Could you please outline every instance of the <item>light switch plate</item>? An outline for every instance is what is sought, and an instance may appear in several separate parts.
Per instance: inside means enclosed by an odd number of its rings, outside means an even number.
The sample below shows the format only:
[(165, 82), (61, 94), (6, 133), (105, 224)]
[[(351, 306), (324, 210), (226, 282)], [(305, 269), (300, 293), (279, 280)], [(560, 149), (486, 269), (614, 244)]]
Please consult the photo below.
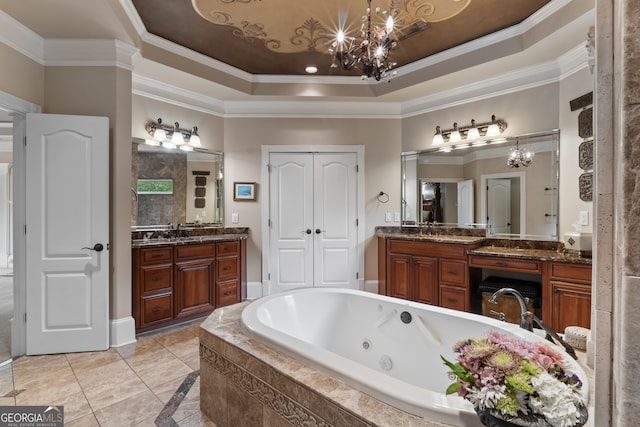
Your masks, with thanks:
[(395, 212), (394, 215), (394, 222), (400, 222), (400, 212)]
[(587, 226), (585, 225), (589, 225), (589, 215), (588, 211), (580, 211), (579, 217), (580, 221), (580, 225)]
[(239, 222), (239, 214), (237, 213), (232, 213), (231, 223), (236, 224)]
[(386, 214), (385, 212), (385, 222), (388, 223), (392, 222), (392, 214), (391, 212), (387, 212)]

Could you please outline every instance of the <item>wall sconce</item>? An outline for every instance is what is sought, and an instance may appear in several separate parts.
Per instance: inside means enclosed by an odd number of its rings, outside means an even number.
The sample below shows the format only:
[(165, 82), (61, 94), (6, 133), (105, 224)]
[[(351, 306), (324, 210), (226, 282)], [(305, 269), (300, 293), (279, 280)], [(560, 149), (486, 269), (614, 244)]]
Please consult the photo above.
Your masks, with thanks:
[(149, 145), (156, 146), (161, 145), (166, 148), (173, 149), (178, 148), (185, 151), (193, 151), (193, 149), (201, 147), (201, 143), (200, 138), (197, 133), (197, 127), (195, 126), (191, 129), (180, 128), (178, 122), (175, 122), (173, 126), (163, 124), (162, 119), (158, 117), (157, 122), (148, 122), (144, 129), (149, 133), (152, 139), (146, 139), (145, 143)]
[(493, 114), (491, 122), (477, 124), (473, 118), (469, 126), (458, 127), (458, 123), (454, 121), (453, 128), (442, 130), (440, 126), (436, 126), (436, 132), (433, 137), (432, 146), (441, 145), (445, 143), (456, 143), (462, 141), (472, 141), (481, 138), (486, 138), (498, 136), (506, 130), (507, 124), (503, 119), (497, 119)]

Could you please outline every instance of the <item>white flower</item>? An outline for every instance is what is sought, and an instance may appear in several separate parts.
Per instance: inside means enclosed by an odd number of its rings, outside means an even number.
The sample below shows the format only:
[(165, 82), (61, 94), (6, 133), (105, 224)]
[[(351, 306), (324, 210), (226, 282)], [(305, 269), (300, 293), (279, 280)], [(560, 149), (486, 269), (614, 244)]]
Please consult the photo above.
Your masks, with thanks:
[(577, 396), (572, 387), (558, 380), (546, 372), (543, 372), (531, 379), (531, 383), (537, 393), (537, 397), (531, 396), (529, 404), (533, 411), (544, 416), (548, 423), (554, 427), (572, 427), (577, 423), (579, 414), (576, 405)]
[(504, 391), (505, 387), (503, 386), (496, 388), (486, 386), (481, 388), (472, 390), (466, 395), (466, 399), (468, 399), (474, 406), (482, 410), (489, 408), (496, 408), (498, 399), (505, 397)]

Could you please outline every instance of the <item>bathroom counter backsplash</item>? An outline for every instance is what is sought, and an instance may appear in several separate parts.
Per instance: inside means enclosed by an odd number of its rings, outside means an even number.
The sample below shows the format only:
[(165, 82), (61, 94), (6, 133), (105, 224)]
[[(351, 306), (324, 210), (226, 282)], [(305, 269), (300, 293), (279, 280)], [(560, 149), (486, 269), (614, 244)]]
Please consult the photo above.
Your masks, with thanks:
[(153, 230), (138, 230), (132, 231), (132, 248), (165, 245), (173, 245), (214, 242), (235, 240), (248, 238), (249, 232), (249, 227), (232, 227), (228, 228), (216, 227), (185, 227), (177, 230), (173, 229)]

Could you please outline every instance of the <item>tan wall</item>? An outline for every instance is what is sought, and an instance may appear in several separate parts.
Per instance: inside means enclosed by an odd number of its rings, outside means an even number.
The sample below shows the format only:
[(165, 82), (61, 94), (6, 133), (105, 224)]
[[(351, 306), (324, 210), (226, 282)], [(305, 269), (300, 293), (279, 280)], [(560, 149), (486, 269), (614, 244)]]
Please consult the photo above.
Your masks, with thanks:
[(203, 148), (213, 151), (224, 151), (224, 119), (214, 115), (154, 100), (133, 94), (132, 99), (132, 114), (131, 118), (132, 136), (136, 138), (144, 139), (150, 136), (145, 130), (145, 125), (151, 121), (155, 121), (160, 117), (164, 124), (172, 125), (177, 121), (181, 128), (190, 128), (197, 126)]
[(561, 128), (560, 161), (560, 201), (559, 205), (560, 239), (564, 240), (564, 233), (574, 231), (572, 224), (578, 221), (580, 211), (588, 211), (589, 225), (581, 228), (583, 232), (593, 232), (593, 203), (580, 200), (578, 180), (579, 175), (585, 172), (578, 166), (578, 147), (583, 140), (578, 134), (578, 116), (580, 110), (571, 112), (569, 105), (569, 101), (593, 91), (593, 76), (585, 69), (563, 80), (560, 87), (560, 100), (559, 119)]
[[(261, 282), (261, 250), (262, 240), (261, 217), (261, 197), (255, 202), (234, 202), (232, 198), (232, 186), (234, 181), (257, 182), (259, 190), (261, 185), (261, 145), (365, 145), (365, 151), (365, 258), (365, 280), (377, 279), (377, 243), (374, 237), (375, 226), (384, 224), (384, 212), (400, 212), (400, 120), (334, 119), (227, 119), (225, 126), (225, 212), (227, 226), (231, 225), (231, 213), (239, 213), (239, 225), (249, 227), (252, 233), (248, 243), (248, 281)], [(381, 190), (389, 194), (389, 202), (385, 204), (378, 203), (376, 197)]]
[(5, 92), (24, 100), (42, 106), (44, 103), (44, 67), (36, 62), (19, 53), (1, 42), (0, 44), (0, 91)]
[(474, 102), (430, 112), (412, 117), (402, 119), (402, 151), (421, 151), (432, 147), (432, 138), (438, 124), (443, 129), (452, 128), (455, 121), (460, 126), (468, 126), (473, 118), (478, 123), (489, 122), (493, 113), (499, 119), (505, 120), (508, 126), (503, 136), (511, 136), (558, 128), (558, 101), (559, 83), (555, 83)]

